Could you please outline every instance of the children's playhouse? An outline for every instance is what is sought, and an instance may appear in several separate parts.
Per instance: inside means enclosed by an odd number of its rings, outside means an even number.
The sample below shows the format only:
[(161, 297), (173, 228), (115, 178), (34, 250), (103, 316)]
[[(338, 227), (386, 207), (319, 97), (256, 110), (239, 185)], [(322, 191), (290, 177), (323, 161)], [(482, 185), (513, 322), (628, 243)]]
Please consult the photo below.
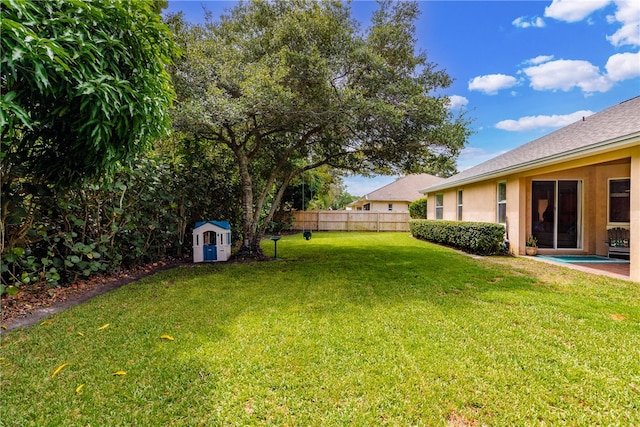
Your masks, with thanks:
[(208, 221), (204, 222), (197, 222), (193, 231), (193, 263), (204, 262), (212, 262), (227, 261), (231, 254), (231, 227), (228, 221)]

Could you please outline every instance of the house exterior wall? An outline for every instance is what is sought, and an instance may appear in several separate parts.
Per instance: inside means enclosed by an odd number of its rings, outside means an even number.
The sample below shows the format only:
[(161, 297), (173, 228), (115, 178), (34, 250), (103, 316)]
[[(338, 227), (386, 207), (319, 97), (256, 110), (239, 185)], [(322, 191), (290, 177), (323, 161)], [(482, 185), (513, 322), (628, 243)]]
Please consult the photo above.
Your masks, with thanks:
[(640, 283), (640, 193), (640, 145), (632, 149), (630, 169), (631, 187), (631, 213), (630, 242), (633, 242), (630, 249), (630, 279)]
[[(360, 203), (352, 205), (352, 209), (357, 210), (363, 210), (364, 205), (368, 203), (370, 206), (370, 211), (374, 212), (409, 212), (409, 202), (405, 201), (392, 201), (363, 201)], [(389, 204), (393, 205), (391, 211), (389, 209)]]
[(456, 189), (456, 197), (454, 201), (454, 208), (455, 217), (452, 219), (457, 219), (457, 191), (462, 189), (462, 221), (468, 221), (491, 222), (497, 222), (497, 182), (489, 181), (478, 183)]
[(463, 190), (463, 221), (497, 222), (497, 184), (502, 181), (507, 183), (507, 232), (512, 252), (523, 256), (526, 237), (532, 233), (532, 209), (531, 202), (532, 180), (579, 180), (582, 184), (582, 247), (578, 249), (540, 249), (540, 253), (571, 254), (588, 254), (607, 255), (607, 229), (615, 225), (608, 223), (608, 180), (615, 178), (631, 178), (631, 215), (630, 224), (626, 225), (631, 231), (631, 279), (640, 282), (640, 185), (635, 183), (640, 183), (640, 145), (634, 147), (563, 162), (518, 173), (462, 185), (452, 184), (451, 188), (425, 193), (429, 201), (427, 205), (427, 219), (435, 219), (435, 203), (437, 194), (443, 194), (443, 220), (457, 221), (457, 190)]

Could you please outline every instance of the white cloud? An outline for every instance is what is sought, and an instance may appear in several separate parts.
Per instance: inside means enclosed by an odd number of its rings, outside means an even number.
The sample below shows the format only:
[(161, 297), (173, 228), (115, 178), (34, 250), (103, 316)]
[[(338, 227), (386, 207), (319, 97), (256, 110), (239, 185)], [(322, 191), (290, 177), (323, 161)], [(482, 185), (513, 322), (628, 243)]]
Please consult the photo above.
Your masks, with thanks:
[(612, 55), (607, 62), (606, 67), (609, 79), (613, 81), (618, 81), (640, 77), (640, 51), (635, 53), (625, 53)]
[(528, 27), (540, 28), (545, 27), (545, 23), (543, 19), (539, 17), (535, 17), (530, 20), (526, 17), (522, 16), (524, 17), (519, 17), (515, 19), (511, 24), (519, 28), (530, 28)]
[[(545, 17), (551, 18), (567, 22), (578, 22), (584, 20), (595, 11), (604, 8), (613, 2), (617, 7), (616, 13), (607, 17), (607, 22), (610, 24), (620, 23), (621, 27), (614, 33), (605, 38), (614, 46), (618, 47), (626, 45), (636, 46), (640, 45), (640, 3), (636, 0), (553, 0), (552, 4), (545, 8)], [(587, 22), (592, 23), (590, 18)]]
[(557, 90), (568, 91), (576, 87), (580, 88), (584, 93), (601, 92), (605, 92), (609, 90), (613, 84), (607, 76), (601, 74), (598, 68), (587, 61), (577, 60), (556, 60), (532, 67), (526, 68), (522, 71), (530, 78), (530, 86), (536, 90)]
[(469, 81), (468, 90), (476, 90), (491, 95), (495, 95), (499, 90), (511, 88), (517, 84), (518, 82), (515, 77), (502, 74), (492, 74), (490, 75), (478, 76)]
[(516, 120), (504, 120), (497, 123), (496, 128), (509, 131), (528, 131), (540, 128), (558, 128), (566, 126), (595, 113), (589, 110), (582, 110), (566, 115), (552, 115), (526, 116)]
[(548, 17), (567, 22), (577, 22), (583, 20), (592, 13), (608, 5), (612, 0), (591, 0), (587, 1), (583, 0), (553, 0), (552, 4), (545, 8), (545, 17)]
[(528, 60), (523, 63), (529, 64), (536, 65), (552, 60), (554, 57), (553, 55), (541, 55), (534, 58)]
[(448, 108), (450, 110), (452, 110), (464, 107), (468, 104), (469, 100), (465, 97), (457, 95), (453, 95), (449, 97), (450, 102)]
[(636, 0), (618, 0), (616, 3), (618, 9), (614, 16), (608, 16), (609, 22), (620, 22), (623, 26), (611, 36), (607, 36), (607, 40), (614, 46), (619, 47), (625, 45), (629, 45), (636, 46), (640, 45), (640, 3)]

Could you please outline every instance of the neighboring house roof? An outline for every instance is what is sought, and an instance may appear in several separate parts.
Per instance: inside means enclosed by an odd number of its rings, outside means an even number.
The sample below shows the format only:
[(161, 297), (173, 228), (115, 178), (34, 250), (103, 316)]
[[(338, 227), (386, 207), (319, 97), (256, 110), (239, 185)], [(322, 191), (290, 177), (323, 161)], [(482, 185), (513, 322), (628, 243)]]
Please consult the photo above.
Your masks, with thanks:
[(369, 193), (349, 205), (355, 205), (369, 201), (405, 201), (410, 202), (425, 196), (418, 191), (427, 186), (434, 185), (445, 180), (440, 177), (424, 173), (426, 174), (412, 174), (399, 178), (393, 182)]
[(460, 185), (497, 177), (511, 173), (518, 172), (582, 156), (638, 144), (633, 138), (640, 137), (640, 97), (635, 97), (604, 110), (505, 153), (453, 176), (438, 184), (428, 187), (423, 187), (422, 193), (432, 192)]
[(228, 221), (216, 221), (212, 220), (210, 221), (196, 222), (194, 230), (206, 224), (211, 224), (221, 228), (224, 229), (230, 230), (232, 228), (231, 227)]

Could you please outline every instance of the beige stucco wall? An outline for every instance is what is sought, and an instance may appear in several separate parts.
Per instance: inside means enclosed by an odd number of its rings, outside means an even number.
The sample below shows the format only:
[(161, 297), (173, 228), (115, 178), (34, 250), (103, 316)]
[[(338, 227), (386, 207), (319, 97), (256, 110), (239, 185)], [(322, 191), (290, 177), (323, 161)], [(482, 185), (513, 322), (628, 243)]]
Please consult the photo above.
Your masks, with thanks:
[(640, 194), (640, 146), (636, 146), (632, 151), (630, 168), (631, 186), (631, 219), (630, 238), (631, 246), (630, 263), (631, 267), (630, 272), (630, 279), (640, 283)]
[[(361, 210), (365, 204), (370, 203), (370, 211), (374, 212), (408, 212), (409, 203), (405, 201), (366, 201), (359, 203), (352, 206), (352, 210)], [(393, 206), (391, 211), (388, 208), (389, 203), (393, 205)]]
[[(488, 181), (459, 188), (463, 191), (462, 221), (497, 222), (497, 182), (492, 181)], [(454, 202), (457, 205), (457, 193)], [(457, 218), (457, 209), (454, 212)]]

